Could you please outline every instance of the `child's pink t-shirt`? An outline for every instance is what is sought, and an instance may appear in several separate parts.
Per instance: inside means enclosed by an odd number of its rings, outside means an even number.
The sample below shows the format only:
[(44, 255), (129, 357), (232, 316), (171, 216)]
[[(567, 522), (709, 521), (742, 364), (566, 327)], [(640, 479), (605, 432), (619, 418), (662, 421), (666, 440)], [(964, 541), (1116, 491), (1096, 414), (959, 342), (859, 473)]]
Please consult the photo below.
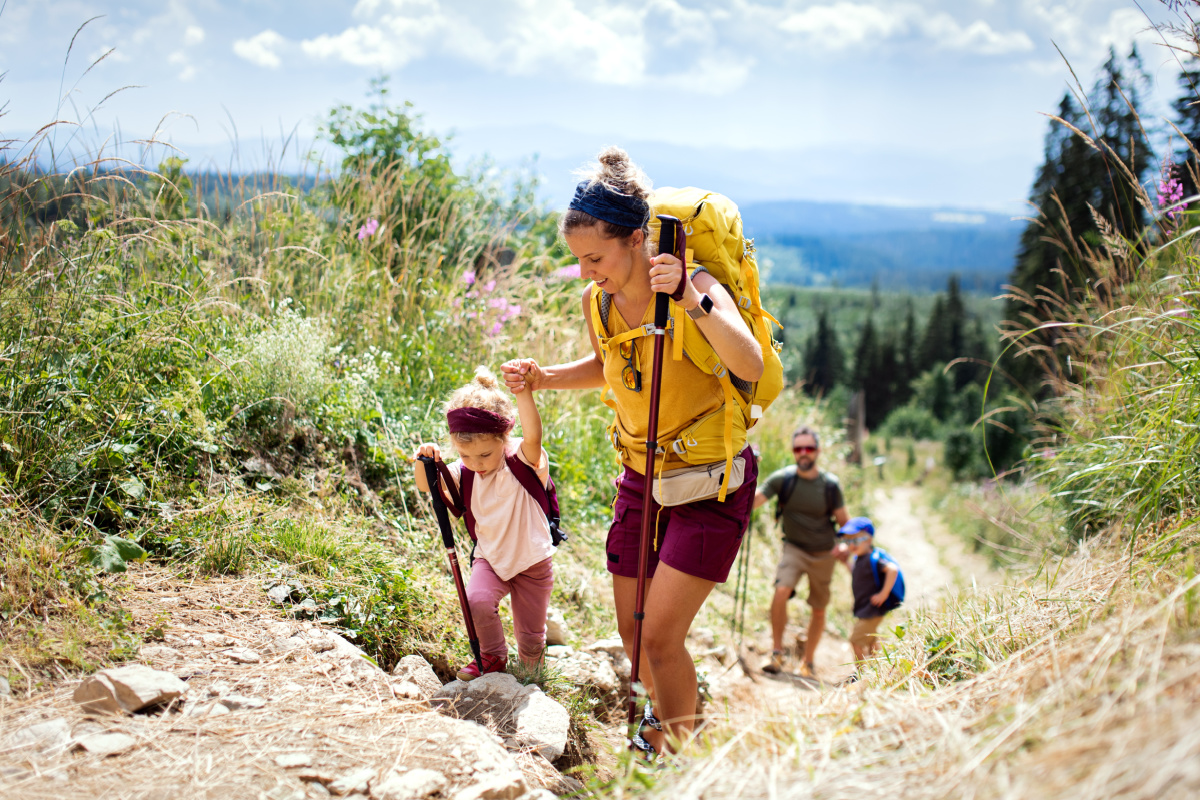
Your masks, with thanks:
[[(553, 555), (554, 549), (551, 541), (548, 522), (538, 503), (524, 488), (504, 461), (500, 469), (487, 475), (474, 477), (471, 498), (471, 509), (475, 519), (476, 556), (485, 559), (500, 578), (506, 581)], [(549, 478), (548, 454), (542, 449), (536, 473), (545, 485)], [(508, 455), (515, 454), (523, 463), (530, 464), (521, 449), (521, 439), (511, 439), (506, 449)], [(461, 492), (461, 460), (446, 465)]]

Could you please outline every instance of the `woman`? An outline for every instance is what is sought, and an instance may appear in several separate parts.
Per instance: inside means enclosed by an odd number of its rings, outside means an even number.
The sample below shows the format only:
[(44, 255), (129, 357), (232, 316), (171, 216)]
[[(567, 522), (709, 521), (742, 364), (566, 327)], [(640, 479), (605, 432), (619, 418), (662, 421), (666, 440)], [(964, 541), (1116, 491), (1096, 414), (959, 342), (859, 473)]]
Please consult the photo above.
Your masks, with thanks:
[[(593, 353), (579, 361), (543, 367), (531, 359), (512, 360), (501, 368), (512, 391), (612, 387), (623, 465), (606, 548), (620, 631), (627, 653), (632, 653), (639, 544), (647, 430), (652, 336), (636, 338), (603, 354), (598, 337), (614, 337), (653, 320), (655, 292), (675, 293), (683, 279), (681, 308), (688, 312), (729, 371), (745, 381), (756, 382), (764, 371), (761, 350), (727, 291), (707, 272), (686, 273), (684, 264), (672, 254), (649, 256), (650, 182), (619, 147), (603, 150), (592, 175), (580, 184), (566, 214), (560, 220), (560, 233), (590, 284), (583, 291), (582, 304)], [(660, 509), (650, 503), (658, 524), (648, 575), (640, 674), (651, 698), (635, 744), (650, 753), (681, 747), (693, 730), (698, 687), (695, 666), (684, 642), (692, 621), (715, 584), (727, 580), (752, 508), (758, 470), (749, 447), (741, 454), (747, 464), (742, 485), (722, 502), (712, 499)], [(658, 441), (670, 441), (693, 422), (722, 408), (725, 396), (716, 377), (684, 360), (663, 359)], [(593, 291), (603, 293), (607, 330), (597, 332), (591, 311)], [(662, 456), (664, 472), (687, 466), (670, 448)]]

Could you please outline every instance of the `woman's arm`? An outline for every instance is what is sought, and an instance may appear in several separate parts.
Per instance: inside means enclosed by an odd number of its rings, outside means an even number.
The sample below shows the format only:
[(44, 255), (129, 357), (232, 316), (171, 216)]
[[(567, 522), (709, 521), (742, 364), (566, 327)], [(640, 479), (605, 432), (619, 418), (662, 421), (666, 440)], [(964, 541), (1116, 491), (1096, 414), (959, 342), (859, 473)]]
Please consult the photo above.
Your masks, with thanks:
[(598, 341), (591, 322), (590, 295), (591, 283), (583, 291), (582, 306), (593, 354), (574, 361), (546, 367), (539, 366), (534, 359), (515, 359), (505, 363), (501, 368), (507, 387), (519, 398), (526, 387), (534, 391), (546, 389), (563, 390), (600, 388), (604, 386), (603, 366)]
[(522, 440), (521, 449), (526, 461), (537, 469), (540, 465), (542, 446), (542, 423), (535, 399), (533, 391), (524, 391), (516, 394), (517, 408), (522, 430)]
[[(746, 381), (755, 382), (763, 375), (764, 366), (761, 349), (743, 320), (734, 300), (715, 278), (706, 272), (701, 272), (686, 280), (681, 306), (685, 310), (693, 310), (699, 305), (701, 292), (708, 294), (714, 304), (710, 313), (697, 319), (696, 324), (723, 363), (733, 374)], [(687, 274), (681, 261), (671, 254), (661, 254), (651, 259), (651, 288), (655, 291), (672, 292), (678, 285), (681, 272)]]

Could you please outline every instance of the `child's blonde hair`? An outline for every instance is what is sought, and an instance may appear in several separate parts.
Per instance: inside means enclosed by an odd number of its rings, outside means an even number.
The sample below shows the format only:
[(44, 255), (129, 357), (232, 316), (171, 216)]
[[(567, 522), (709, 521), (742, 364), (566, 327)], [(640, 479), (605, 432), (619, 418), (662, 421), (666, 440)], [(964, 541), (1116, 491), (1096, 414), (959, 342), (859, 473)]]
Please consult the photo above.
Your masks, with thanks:
[[(515, 405), (506, 389), (502, 387), (494, 373), (484, 366), (478, 366), (475, 371), (475, 377), (470, 383), (454, 391), (445, 404), (444, 413), (461, 408), (479, 408), (511, 419), (515, 417)], [(498, 435), (487, 433), (459, 433), (450, 433), (450, 437), (453, 442), (467, 443), (483, 438), (493, 438), (507, 442), (508, 434)]]

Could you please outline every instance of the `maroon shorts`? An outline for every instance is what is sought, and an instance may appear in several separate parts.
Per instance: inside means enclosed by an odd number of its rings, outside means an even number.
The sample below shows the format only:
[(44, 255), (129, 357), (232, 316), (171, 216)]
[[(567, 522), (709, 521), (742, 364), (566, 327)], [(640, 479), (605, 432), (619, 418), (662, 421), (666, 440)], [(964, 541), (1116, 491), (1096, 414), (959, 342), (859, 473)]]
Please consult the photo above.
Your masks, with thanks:
[[(652, 539), (647, 576), (652, 577), (660, 560), (671, 567), (691, 576), (720, 583), (725, 582), (737, 554), (752, 511), (757, 482), (758, 466), (751, 450), (748, 446), (741, 455), (747, 460), (743, 485), (721, 502), (713, 499), (672, 507), (659, 507), (651, 501), (651, 513), (657, 513), (658, 527), (656, 541)], [(608, 572), (626, 577), (637, 577), (643, 501), (644, 476), (627, 466), (617, 482), (618, 491), (614, 507), (614, 518), (608, 534), (606, 546)]]

